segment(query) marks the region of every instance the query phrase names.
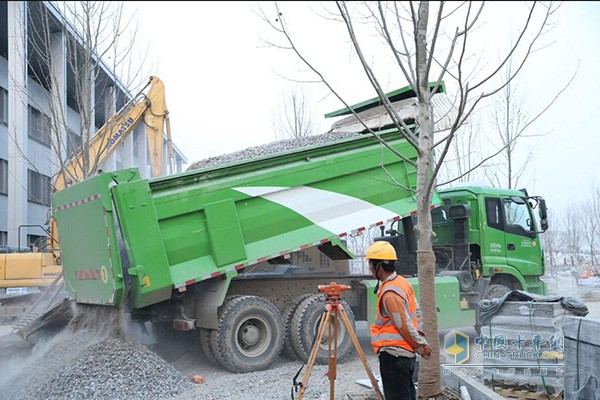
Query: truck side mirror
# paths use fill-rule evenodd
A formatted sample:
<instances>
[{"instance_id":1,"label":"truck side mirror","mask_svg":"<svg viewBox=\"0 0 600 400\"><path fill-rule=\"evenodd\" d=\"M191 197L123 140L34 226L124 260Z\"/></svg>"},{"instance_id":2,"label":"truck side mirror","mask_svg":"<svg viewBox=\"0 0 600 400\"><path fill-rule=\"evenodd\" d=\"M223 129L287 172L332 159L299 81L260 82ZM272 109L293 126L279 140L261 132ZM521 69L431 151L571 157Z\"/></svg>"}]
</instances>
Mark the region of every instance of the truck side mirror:
<instances>
[{"instance_id":1,"label":"truck side mirror","mask_svg":"<svg viewBox=\"0 0 600 400\"><path fill-rule=\"evenodd\" d=\"M544 199L543 198L539 198L539 208L540 224L543 231L545 231L549 228L547 217L547 207Z\"/></svg>"},{"instance_id":2,"label":"truck side mirror","mask_svg":"<svg viewBox=\"0 0 600 400\"><path fill-rule=\"evenodd\" d=\"M547 220L547 209L546 204L544 199L540 198L539 201L539 207L540 207L539 211L540 219L543 220Z\"/></svg>"}]
</instances>

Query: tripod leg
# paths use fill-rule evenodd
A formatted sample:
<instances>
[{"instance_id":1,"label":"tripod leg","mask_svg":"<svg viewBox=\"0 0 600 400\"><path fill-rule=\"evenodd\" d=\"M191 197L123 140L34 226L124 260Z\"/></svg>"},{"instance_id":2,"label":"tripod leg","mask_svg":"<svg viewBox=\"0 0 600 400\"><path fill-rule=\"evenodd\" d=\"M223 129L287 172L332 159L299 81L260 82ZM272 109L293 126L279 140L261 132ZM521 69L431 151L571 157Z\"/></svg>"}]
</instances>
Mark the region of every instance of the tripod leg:
<instances>
[{"instance_id":1,"label":"tripod leg","mask_svg":"<svg viewBox=\"0 0 600 400\"><path fill-rule=\"evenodd\" d=\"M383 400L383 396L379 388L378 383L371 370L368 364L359 342L347 316L344 309L340 307L339 314L348 332L356 350L368 376L370 380L371 384L375 391L378 397L378 399Z\"/></svg>"},{"instance_id":2,"label":"tripod leg","mask_svg":"<svg viewBox=\"0 0 600 400\"><path fill-rule=\"evenodd\" d=\"M331 316L331 321L333 325L333 348L332 345L331 324L329 324L328 329L328 377L330 385L330 400L334 400L335 384L336 375L337 353L337 342L338 326L339 320L337 311L334 311Z\"/></svg>"},{"instance_id":3,"label":"tripod leg","mask_svg":"<svg viewBox=\"0 0 600 400\"><path fill-rule=\"evenodd\" d=\"M301 400L304 392L308 384L308 380L311 373L318 350L325 331L326 326L328 326L331 313L330 311L324 311L320 320L319 325L318 331L312 348L307 361L307 368L304 374L300 384L300 388L298 394L298 400Z\"/></svg>"}]
</instances>

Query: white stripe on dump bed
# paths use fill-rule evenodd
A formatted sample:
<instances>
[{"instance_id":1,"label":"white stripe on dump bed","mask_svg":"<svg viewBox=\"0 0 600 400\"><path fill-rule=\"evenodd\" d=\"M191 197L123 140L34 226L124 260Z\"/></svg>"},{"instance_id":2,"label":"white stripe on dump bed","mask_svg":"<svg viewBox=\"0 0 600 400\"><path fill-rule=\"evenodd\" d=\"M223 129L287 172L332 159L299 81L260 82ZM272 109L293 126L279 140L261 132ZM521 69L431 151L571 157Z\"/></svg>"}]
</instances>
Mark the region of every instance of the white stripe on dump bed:
<instances>
[{"instance_id":1,"label":"white stripe on dump bed","mask_svg":"<svg viewBox=\"0 0 600 400\"><path fill-rule=\"evenodd\" d=\"M329 191L303 186L296 187L238 187L234 189L247 195L255 197L259 196L288 208L302 215L315 224L337 235L353 231L358 226L362 227L371 225L375 221L384 221L392 219L398 216L391 211L355 197Z\"/></svg>"}]
</instances>

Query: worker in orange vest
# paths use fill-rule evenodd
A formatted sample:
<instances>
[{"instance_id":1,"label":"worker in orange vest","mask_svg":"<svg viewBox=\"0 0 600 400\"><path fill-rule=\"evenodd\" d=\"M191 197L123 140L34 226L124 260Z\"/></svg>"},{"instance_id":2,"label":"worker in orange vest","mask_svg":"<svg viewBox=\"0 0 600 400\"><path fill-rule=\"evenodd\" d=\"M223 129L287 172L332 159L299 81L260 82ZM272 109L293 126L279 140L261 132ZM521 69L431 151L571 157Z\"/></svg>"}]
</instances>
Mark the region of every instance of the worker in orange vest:
<instances>
[{"instance_id":1,"label":"worker in orange vest","mask_svg":"<svg viewBox=\"0 0 600 400\"><path fill-rule=\"evenodd\" d=\"M411 285L404 277L396 273L395 266L397 259L394 247L388 241L374 241L367 250L365 258L369 261L370 272L378 281L376 289L377 297L375 321L370 327L371 343L374 350L379 355L380 371L384 394L386 400L399 400L416 399L416 391L413 379L417 354L427 359L431 356L431 349L420 328L421 313Z\"/></svg>"}]
</instances>

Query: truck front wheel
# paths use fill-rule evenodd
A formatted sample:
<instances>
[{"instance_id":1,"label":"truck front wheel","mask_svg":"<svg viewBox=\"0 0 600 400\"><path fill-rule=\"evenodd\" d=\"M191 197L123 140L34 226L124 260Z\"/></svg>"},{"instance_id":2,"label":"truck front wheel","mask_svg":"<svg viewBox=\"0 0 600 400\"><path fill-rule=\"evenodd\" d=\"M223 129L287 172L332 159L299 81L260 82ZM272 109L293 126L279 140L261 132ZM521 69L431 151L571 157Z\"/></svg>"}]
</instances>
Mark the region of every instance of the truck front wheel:
<instances>
[{"instance_id":1,"label":"truck front wheel","mask_svg":"<svg viewBox=\"0 0 600 400\"><path fill-rule=\"evenodd\" d=\"M210 344L216 359L222 367L236 373L252 372L269 368L276 360L282 350L284 335L284 328L282 318L278 310L269 300L256 296L240 296L227 301L219 312L218 328L210 332Z\"/></svg>"},{"instance_id":2,"label":"truck front wheel","mask_svg":"<svg viewBox=\"0 0 600 400\"><path fill-rule=\"evenodd\" d=\"M492 299L501 297L513 290L511 288L503 284L490 284L488 287L486 292L484 296L484 299Z\"/></svg>"}]
</instances>

